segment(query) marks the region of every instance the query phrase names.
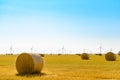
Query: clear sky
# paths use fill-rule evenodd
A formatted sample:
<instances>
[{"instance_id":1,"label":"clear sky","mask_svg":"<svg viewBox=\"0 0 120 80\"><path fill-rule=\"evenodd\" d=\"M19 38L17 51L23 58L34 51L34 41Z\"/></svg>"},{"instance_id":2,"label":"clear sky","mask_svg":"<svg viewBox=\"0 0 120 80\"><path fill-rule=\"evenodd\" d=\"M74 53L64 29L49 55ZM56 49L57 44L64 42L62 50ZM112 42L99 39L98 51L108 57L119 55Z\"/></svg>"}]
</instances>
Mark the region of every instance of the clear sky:
<instances>
[{"instance_id":1,"label":"clear sky","mask_svg":"<svg viewBox=\"0 0 120 80\"><path fill-rule=\"evenodd\" d=\"M83 52L83 49L86 49L86 51L93 52L99 52L98 49L101 43L103 49L103 53L105 51L110 51L111 47L114 52L118 52L120 49L120 0L0 0L0 53L8 53L10 48L10 46L12 46L15 53L23 52L26 51L26 52L30 51L30 48L33 47L34 51L39 52L55 52L57 51L64 46L65 49L70 52Z\"/></svg>"}]
</instances>

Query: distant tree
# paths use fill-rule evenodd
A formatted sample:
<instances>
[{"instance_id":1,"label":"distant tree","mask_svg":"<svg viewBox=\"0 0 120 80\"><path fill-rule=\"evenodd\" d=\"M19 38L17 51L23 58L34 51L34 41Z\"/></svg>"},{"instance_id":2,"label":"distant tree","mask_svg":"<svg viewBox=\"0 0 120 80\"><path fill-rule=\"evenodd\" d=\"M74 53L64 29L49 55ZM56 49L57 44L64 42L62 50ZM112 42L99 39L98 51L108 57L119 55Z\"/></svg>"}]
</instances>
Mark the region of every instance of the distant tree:
<instances>
[{"instance_id":1,"label":"distant tree","mask_svg":"<svg viewBox=\"0 0 120 80\"><path fill-rule=\"evenodd\" d=\"M59 53L58 56L63 55Z\"/></svg>"},{"instance_id":2,"label":"distant tree","mask_svg":"<svg viewBox=\"0 0 120 80\"><path fill-rule=\"evenodd\" d=\"M120 51L119 50L118 55L120 55Z\"/></svg>"},{"instance_id":3,"label":"distant tree","mask_svg":"<svg viewBox=\"0 0 120 80\"><path fill-rule=\"evenodd\" d=\"M38 54L42 57L45 57L45 54Z\"/></svg>"},{"instance_id":4,"label":"distant tree","mask_svg":"<svg viewBox=\"0 0 120 80\"><path fill-rule=\"evenodd\" d=\"M80 53L76 53L76 55L81 56L81 54Z\"/></svg>"}]
</instances>

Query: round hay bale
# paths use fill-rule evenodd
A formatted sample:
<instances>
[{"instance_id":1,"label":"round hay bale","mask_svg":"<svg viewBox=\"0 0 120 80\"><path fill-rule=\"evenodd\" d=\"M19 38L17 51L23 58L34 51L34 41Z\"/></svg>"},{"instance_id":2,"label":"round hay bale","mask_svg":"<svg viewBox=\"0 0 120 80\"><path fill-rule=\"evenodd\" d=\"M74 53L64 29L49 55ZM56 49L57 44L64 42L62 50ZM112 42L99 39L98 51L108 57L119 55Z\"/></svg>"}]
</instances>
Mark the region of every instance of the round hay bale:
<instances>
[{"instance_id":1,"label":"round hay bale","mask_svg":"<svg viewBox=\"0 0 120 80\"><path fill-rule=\"evenodd\" d=\"M37 54L29 53L22 53L17 57L16 64L16 68L18 73L21 74L27 74L36 73L40 73L43 67L43 60L41 56Z\"/></svg>"},{"instance_id":2,"label":"round hay bale","mask_svg":"<svg viewBox=\"0 0 120 80\"><path fill-rule=\"evenodd\" d=\"M116 60L116 56L113 52L109 52L105 54L105 59L108 61L115 61Z\"/></svg>"},{"instance_id":3,"label":"round hay bale","mask_svg":"<svg viewBox=\"0 0 120 80\"><path fill-rule=\"evenodd\" d=\"M85 53L82 53L81 55L81 59L86 60L90 59L89 58L89 54Z\"/></svg>"}]
</instances>

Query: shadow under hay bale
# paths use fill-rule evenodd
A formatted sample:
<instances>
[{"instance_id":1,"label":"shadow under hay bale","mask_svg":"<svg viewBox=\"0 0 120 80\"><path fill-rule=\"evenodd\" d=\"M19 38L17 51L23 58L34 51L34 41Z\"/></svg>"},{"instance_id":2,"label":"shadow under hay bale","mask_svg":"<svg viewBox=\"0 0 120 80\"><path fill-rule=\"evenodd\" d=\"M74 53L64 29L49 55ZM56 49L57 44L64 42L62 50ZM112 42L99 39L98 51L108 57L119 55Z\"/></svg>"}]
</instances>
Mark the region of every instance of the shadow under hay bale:
<instances>
[{"instance_id":1,"label":"shadow under hay bale","mask_svg":"<svg viewBox=\"0 0 120 80\"><path fill-rule=\"evenodd\" d=\"M89 54L85 53L82 53L81 55L81 59L85 60L89 60Z\"/></svg>"},{"instance_id":2,"label":"shadow under hay bale","mask_svg":"<svg viewBox=\"0 0 120 80\"><path fill-rule=\"evenodd\" d=\"M16 69L19 74L30 74L37 73L41 73L41 71L43 67L43 60L41 56L37 54L29 53L22 53L17 57L16 64Z\"/></svg>"},{"instance_id":3,"label":"shadow under hay bale","mask_svg":"<svg viewBox=\"0 0 120 80\"><path fill-rule=\"evenodd\" d=\"M105 54L105 59L108 61L116 61L116 56L113 52L109 52Z\"/></svg>"},{"instance_id":4,"label":"shadow under hay bale","mask_svg":"<svg viewBox=\"0 0 120 80\"><path fill-rule=\"evenodd\" d=\"M32 73L30 74L16 74L16 76L28 77L39 76L41 77L42 76L48 75L45 73Z\"/></svg>"}]
</instances>

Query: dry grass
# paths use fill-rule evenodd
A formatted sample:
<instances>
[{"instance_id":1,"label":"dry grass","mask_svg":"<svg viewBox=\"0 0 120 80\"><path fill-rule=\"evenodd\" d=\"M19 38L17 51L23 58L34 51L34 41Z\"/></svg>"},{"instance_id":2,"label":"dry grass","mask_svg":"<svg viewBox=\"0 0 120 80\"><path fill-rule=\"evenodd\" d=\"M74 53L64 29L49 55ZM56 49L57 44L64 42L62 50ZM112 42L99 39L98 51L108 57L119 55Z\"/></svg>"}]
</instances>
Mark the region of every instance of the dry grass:
<instances>
[{"instance_id":1,"label":"dry grass","mask_svg":"<svg viewBox=\"0 0 120 80\"><path fill-rule=\"evenodd\" d=\"M44 57L45 65L43 69L42 74L23 75L18 75L16 70L15 67L15 61L17 57L18 56L12 55L14 56L0 56L0 80L120 80L120 75L119 77L120 71L120 56L117 56L117 60L116 61L112 61L110 62L105 60L105 56L104 55L102 56L90 55L90 60L82 60L81 61L80 56L74 55L63 55L59 56L55 55L46 55L46 57Z\"/></svg>"}]
</instances>

